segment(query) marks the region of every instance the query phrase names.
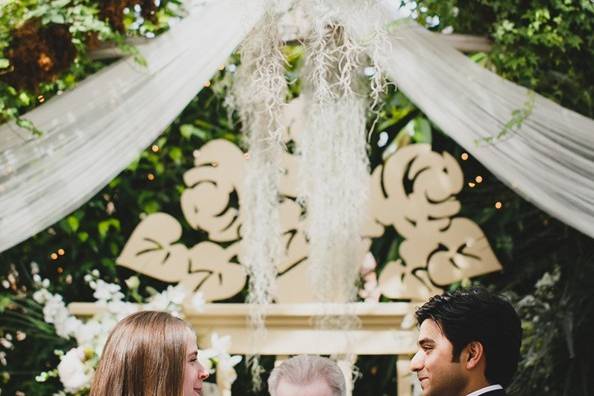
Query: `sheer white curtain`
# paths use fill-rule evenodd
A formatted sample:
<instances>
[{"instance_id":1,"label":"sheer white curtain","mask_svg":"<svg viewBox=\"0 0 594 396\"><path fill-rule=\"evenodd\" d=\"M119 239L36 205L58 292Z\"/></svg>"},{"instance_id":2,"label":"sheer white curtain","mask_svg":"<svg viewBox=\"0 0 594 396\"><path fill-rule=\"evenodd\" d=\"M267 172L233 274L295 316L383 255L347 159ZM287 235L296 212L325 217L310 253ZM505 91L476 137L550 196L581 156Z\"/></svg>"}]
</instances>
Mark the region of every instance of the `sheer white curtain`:
<instances>
[{"instance_id":1,"label":"sheer white curtain","mask_svg":"<svg viewBox=\"0 0 594 396\"><path fill-rule=\"evenodd\" d=\"M54 98L25 116L45 133L38 138L11 123L0 126L0 252L7 249L51 225L82 205L135 159L173 120L226 60L247 33L264 14L263 1L218 0L213 2L189 3L189 15L166 33L140 49L148 64L146 68L129 59L121 60L84 81L74 89Z\"/></svg>"},{"instance_id":2,"label":"sheer white curtain","mask_svg":"<svg viewBox=\"0 0 594 396\"><path fill-rule=\"evenodd\" d=\"M0 125L0 251L5 250L51 225L83 204L122 170L167 127L264 14L265 0L216 0L191 7L190 15L167 33L141 49L150 66L143 68L130 59L120 61L88 79L73 90L51 100L25 116L46 133L39 139L12 124ZM517 132L511 132L496 144L479 143L480 139L498 134L512 118L512 112L523 108L530 97L526 90L480 67L427 31L414 23L402 23L393 27L387 36L378 33L398 16L392 2L367 8L368 1L335 0L332 7L341 21L369 50L370 54L404 93L408 96L444 131L465 148L510 187L542 209L594 238L594 121L562 107L535 94L533 109Z\"/></svg>"},{"instance_id":3,"label":"sheer white curtain","mask_svg":"<svg viewBox=\"0 0 594 396\"><path fill-rule=\"evenodd\" d=\"M387 2L380 6L365 9L348 0L338 0L342 5L339 17L347 29L351 30L368 49L369 53L396 84L431 120L475 157L501 180L519 194L553 216L594 238L594 120L564 108L541 96L531 94L524 88L505 80L476 64L444 42L436 35L412 22L393 23L397 15L396 9ZM512 119L512 112L523 109L533 96L533 108L518 130L509 132L501 139L490 145L482 139L499 134ZM378 34L376 29L389 27L387 35Z\"/></svg>"}]
</instances>

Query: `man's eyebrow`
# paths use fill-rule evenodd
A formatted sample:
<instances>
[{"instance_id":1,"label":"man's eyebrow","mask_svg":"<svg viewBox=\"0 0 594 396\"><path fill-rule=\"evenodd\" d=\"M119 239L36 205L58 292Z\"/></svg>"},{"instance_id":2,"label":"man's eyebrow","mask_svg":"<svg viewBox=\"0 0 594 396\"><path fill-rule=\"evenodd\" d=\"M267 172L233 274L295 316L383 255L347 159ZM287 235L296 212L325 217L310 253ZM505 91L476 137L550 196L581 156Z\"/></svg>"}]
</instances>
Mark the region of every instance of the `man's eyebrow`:
<instances>
[{"instance_id":1,"label":"man's eyebrow","mask_svg":"<svg viewBox=\"0 0 594 396\"><path fill-rule=\"evenodd\" d=\"M435 341L429 338L424 338L418 341L418 345L422 347L423 346L434 345L435 343Z\"/></svg>"}]
</instances>

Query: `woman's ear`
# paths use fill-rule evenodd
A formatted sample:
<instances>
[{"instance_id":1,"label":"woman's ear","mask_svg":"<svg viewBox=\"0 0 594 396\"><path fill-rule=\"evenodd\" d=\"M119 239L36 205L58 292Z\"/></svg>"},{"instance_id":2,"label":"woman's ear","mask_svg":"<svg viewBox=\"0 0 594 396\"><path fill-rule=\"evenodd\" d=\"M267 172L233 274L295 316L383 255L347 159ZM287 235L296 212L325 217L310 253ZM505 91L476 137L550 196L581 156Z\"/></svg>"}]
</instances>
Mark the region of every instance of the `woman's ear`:
<instances>
[{"instance_id":1,"label":"woman's ear","mask_svg":"<svg viewBox=\"0 0 594 396\"><path fill-rule=\"evenodd\" d=\"M484 356L484 349L483 344L477 341L473 341L468 344L465 348L464 358L467 359L463 362L468 370L473 369L479 364L481 360Z\"/></svg>"}]
</instances>

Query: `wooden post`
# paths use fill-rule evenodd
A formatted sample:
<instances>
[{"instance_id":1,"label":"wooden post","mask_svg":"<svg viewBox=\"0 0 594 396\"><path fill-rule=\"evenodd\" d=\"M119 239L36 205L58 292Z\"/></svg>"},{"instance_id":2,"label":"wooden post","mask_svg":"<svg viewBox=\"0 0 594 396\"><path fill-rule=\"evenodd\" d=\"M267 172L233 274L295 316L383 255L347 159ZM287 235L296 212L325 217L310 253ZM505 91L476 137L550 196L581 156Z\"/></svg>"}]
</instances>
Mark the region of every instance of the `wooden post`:
<instances>
[{"instance_id":1,"label":"wooden post","mask_svg":"<svg viewBox=\"0 0 594 396\"><path fill-rule=\"evenodd\" d=\"M410 367L411 361L409 356L405 355L398 355L396 363L397 387L397 396L413 396L413 384L411 372Z\"/></svg>"}]
</instances>

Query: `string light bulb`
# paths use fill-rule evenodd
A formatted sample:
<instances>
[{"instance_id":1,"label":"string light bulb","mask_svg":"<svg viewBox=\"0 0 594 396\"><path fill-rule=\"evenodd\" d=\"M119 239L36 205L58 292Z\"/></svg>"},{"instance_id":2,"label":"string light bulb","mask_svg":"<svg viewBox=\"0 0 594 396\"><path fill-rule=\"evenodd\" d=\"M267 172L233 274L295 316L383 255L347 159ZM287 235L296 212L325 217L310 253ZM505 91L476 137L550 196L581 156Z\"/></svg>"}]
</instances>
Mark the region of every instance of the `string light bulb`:
<instances>
[{"instance_id":1,"label":"string light bulb","mask_svg":"<svg viewBox=\"0 0 594 396\"><path fill-rule=\"evenodd\" d=\"M481 183L483 181L483 177L479 175L475 177L475 180L477 183Z\"/></svg>"},{"instance_id":2,"label":"string light bulb","mask_svg":"<svg viewBox=\"0 0 594 396\"><path fill-rule=\"evenodd\" d=\"M50 256L50 258L55 261L56 260L58 259L58 254L54 252L55 253L51 253Z\"/></svg>"},{"instance_id":3,"label":"string light bulb","mask_svg":"<svg viewBox=\"0 0 594 396\"><path fill-rule=\"evenodd\" d=\"M147 179L150 181L154 181L155 179L155 175L151 173L150 172L147 176Z\"/></svg>"},{"instance_id":4,"label":"string light bulb","mask_svg":"<svg viewBox=\"0 0 594 396\"><path fill-rule=\"evenodd\" d=\"M156 145L152 145L151 150L155 153L159 152L160 149L159 146Z\"/></svg>"},{"instance_id":5,"label":"string light bulb","mask_svg":"<svg viewBox=\"0 0 594 396\"><path fill-rule=\"evenodd\" d=\"M473 182L469 182L468 185L470 188L473 188L477 185Z\"/></svg>"},{"instance_id":6,"label":"string light bulb","mask_svg":"<svg viewBox=\"0 0 594 396\"><path fill-rule=\"evenodd\" d=\"M495 208L499 210L499 208L500 210L503 206L502 202L498 201L495 204Z\"/></svg>"},{"instance_id":7,"label":"string light bulb","mask_svg":"<svg viewBox=\"0 0 594 396\"><path fill-rule=\"evenodd\" d=\"M469 156L468 153L465 152L461 154L461 159L464 161L468 160Z\"/></svg>"}]
</instances>

